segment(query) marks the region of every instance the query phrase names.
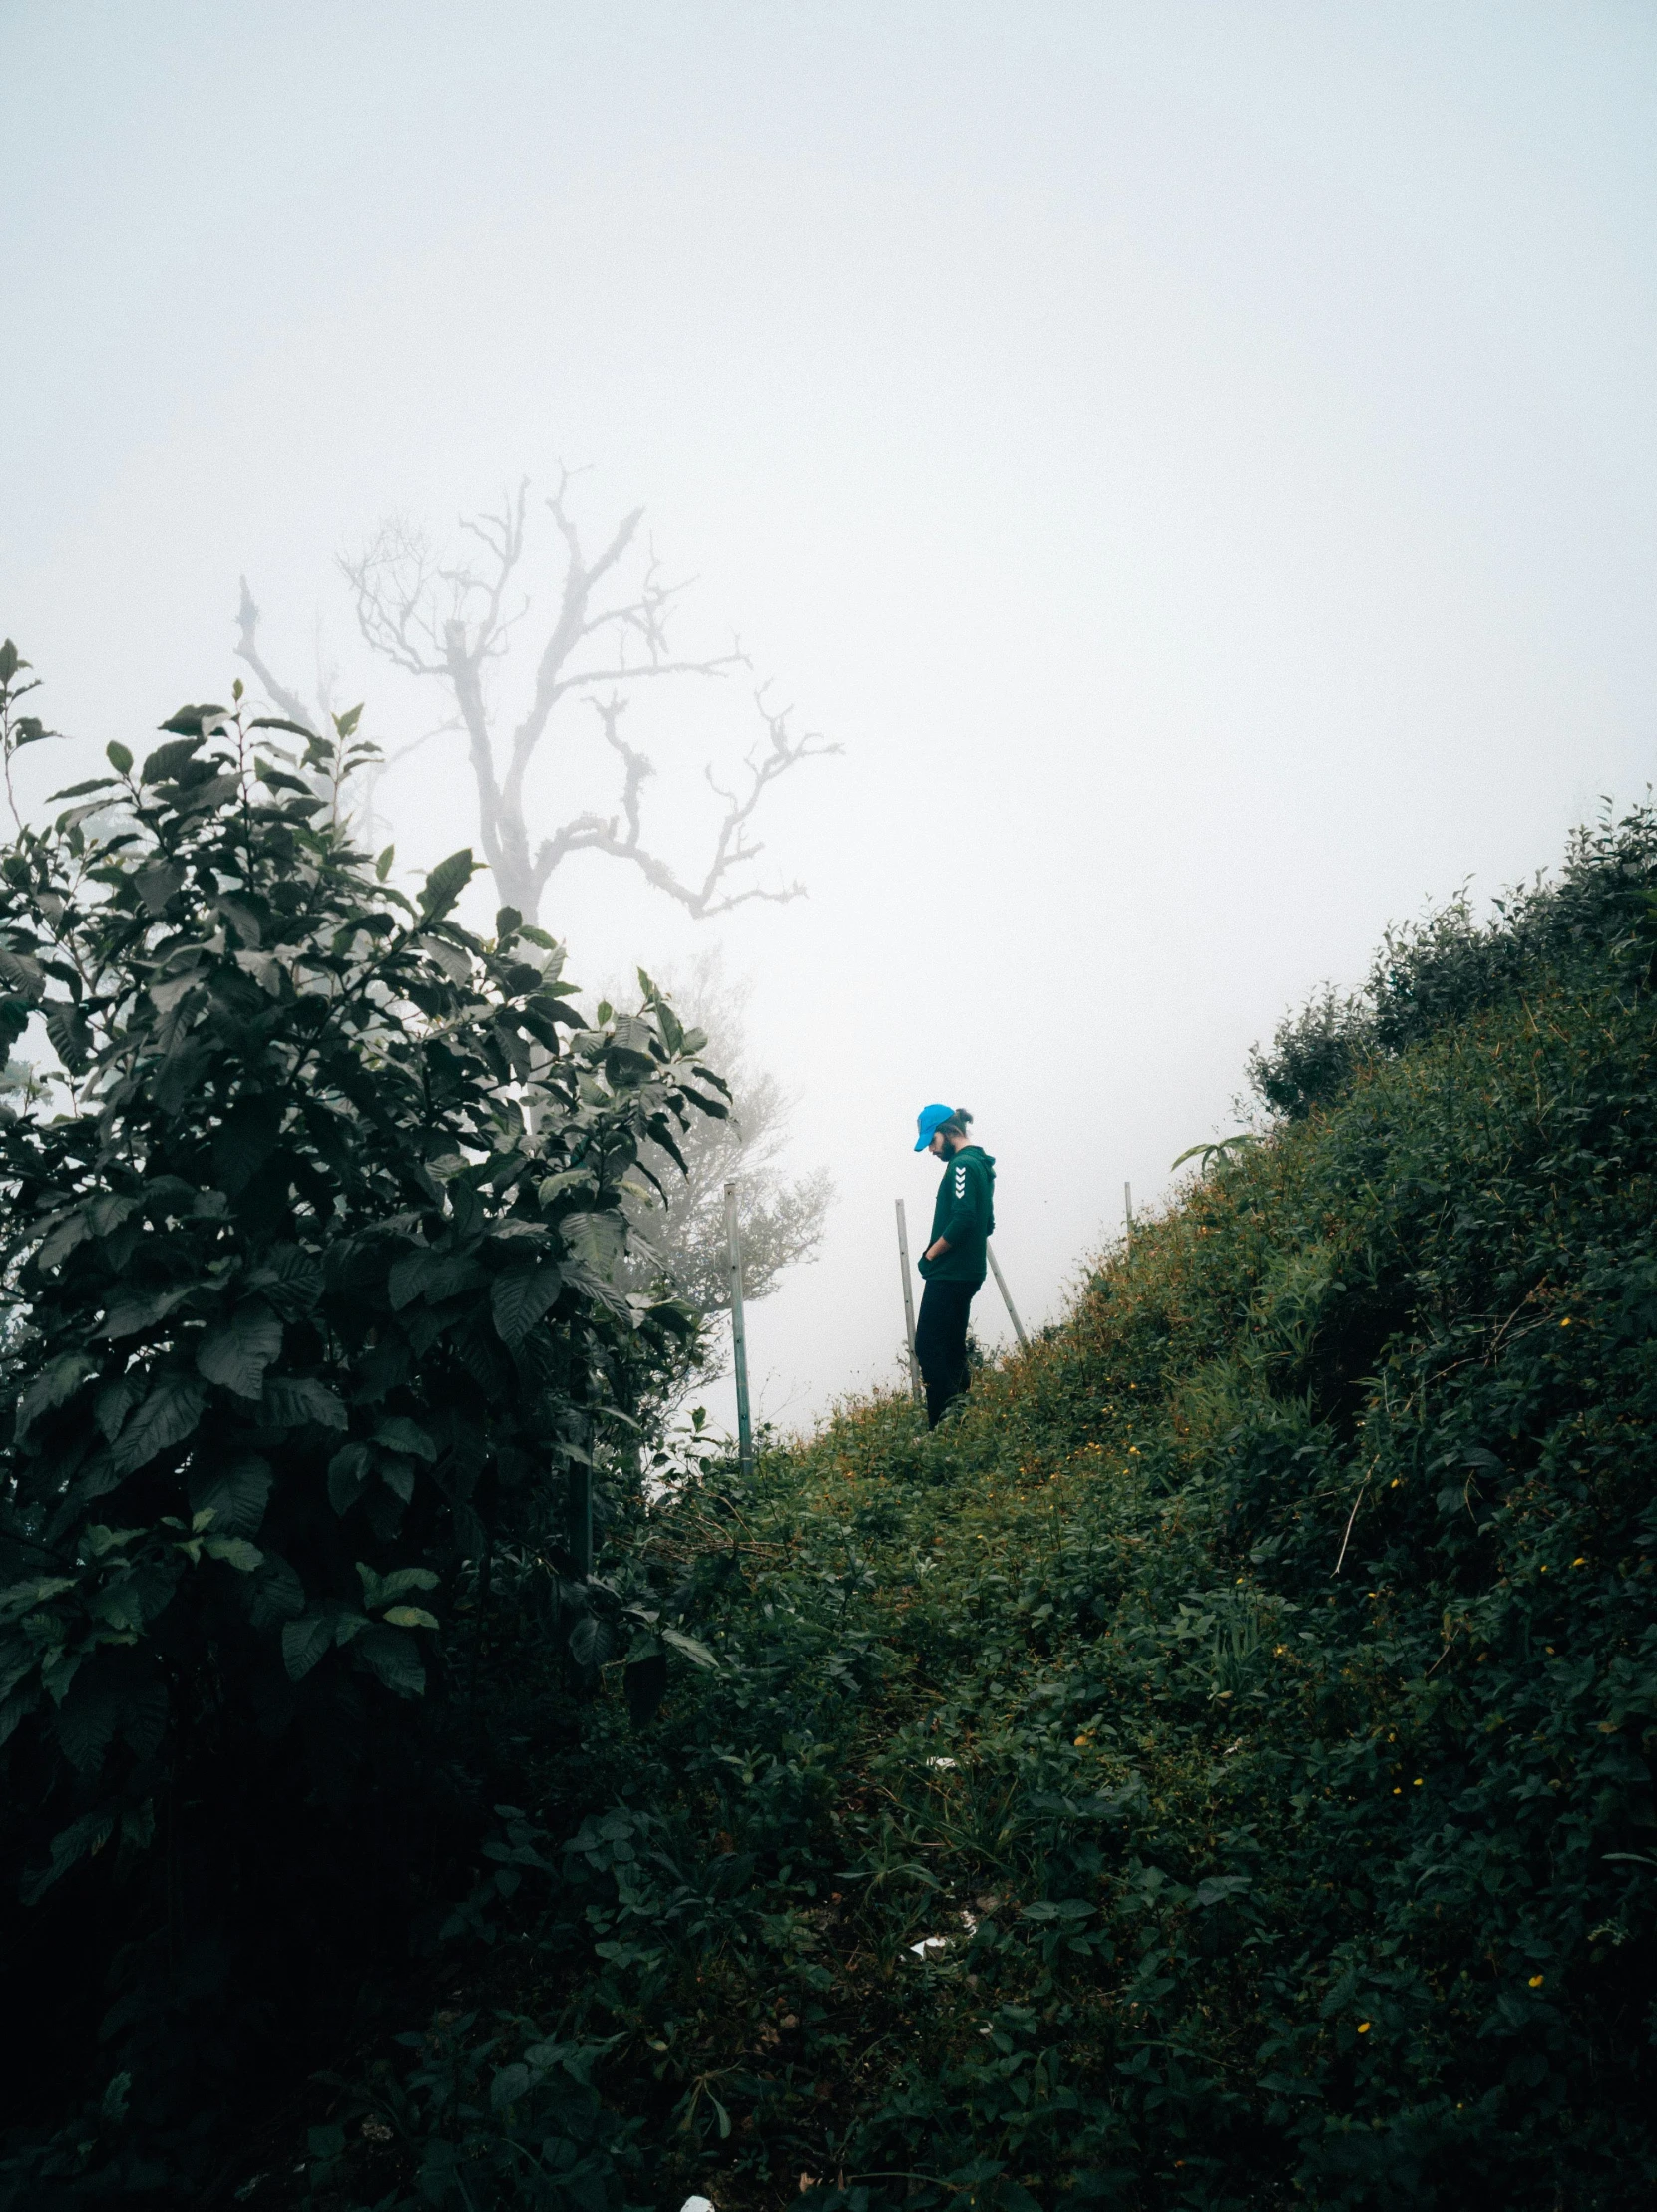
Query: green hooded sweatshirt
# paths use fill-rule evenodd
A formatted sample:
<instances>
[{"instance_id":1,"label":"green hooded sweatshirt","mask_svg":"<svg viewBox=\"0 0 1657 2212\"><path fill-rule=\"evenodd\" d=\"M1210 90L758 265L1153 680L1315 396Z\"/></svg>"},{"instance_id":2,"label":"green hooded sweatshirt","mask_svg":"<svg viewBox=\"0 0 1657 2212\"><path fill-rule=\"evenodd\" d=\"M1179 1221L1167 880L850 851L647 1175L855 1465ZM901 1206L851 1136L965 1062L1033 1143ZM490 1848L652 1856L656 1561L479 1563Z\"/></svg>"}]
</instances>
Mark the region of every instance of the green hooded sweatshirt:
<instances>
[{"instance_id":1,"label":"green hooded sweatshirt","mask_svg":"<svg viewBox=\"0 0 1657 2212\"><path fill-rule=\"evenodd\" d=\"M995 1177L995 1160L974 1143L959 1148L947 1163L935 1205L932 1227L926 1250L943 1237L951 1248L934 1261L919 1260L919 1272L924 1279L979 1285L987 1274L986 1240L994 1231L993 1201Z\"/></svg>"}]
</instances>

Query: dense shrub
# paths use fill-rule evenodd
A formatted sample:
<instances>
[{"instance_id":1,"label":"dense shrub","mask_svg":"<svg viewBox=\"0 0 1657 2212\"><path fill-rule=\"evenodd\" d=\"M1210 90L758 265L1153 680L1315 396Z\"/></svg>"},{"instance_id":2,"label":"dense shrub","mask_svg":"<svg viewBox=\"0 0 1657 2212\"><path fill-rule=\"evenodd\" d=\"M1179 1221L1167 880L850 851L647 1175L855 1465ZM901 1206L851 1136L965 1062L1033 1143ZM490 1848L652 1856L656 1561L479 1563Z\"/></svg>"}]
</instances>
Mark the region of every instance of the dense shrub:
<instances>
[{"instance_id":1,"label":"dense shrub","mask_svg":"<svg viewBox=\"0 0 1657 2212\"><path fill-rule=\"evenodd\" d=\"M669 1153L692 1110L722 1113L721 1087L648 983L640 1012L584 1025L552 940L504 911L486 942L453 920L473 863L457 853L410 902L351 843L337 798L365 754L348 715L328 740L241 712L186 707L140 768L123 745L47 829L23 828L0 862L0 1041L48 1046L57 1066L0 1102L1 1265L13 1318L4 1353L16 1407L0 1459L0 1873L8 2007L31 2035L7 2073L7 2102L34 2121L84 2080L110 2092L148 2148L128 2174L194 2187L224 2101L248 2095L288 2041L349 2013L366 1963L402 1959L418 1905L478 1830L490 1729L472 1705L492 1573L541 1588L541 1629L568 1658L542 1686L568 1704L628 1642L647 1705L665 1664L645 1619L589 1576L584 1519L605 1476L689 1316L615 1282L626 1246L622 1185L646 1142ZM4 755L46 734L17 710L27 686L11 646L0 657ZM75 2151L19 2183L31 2204Z\"/></svg>"},{"instance_id":2,"label":"dense shrub","mask_svg":"<svg viewBox=\"0 0 1657 2212\"><path fill-rule=\"evenodd\" d=\"M1465 893L1422 921L1389 929L1362 993L1344 998L1327 985L1277 1028L1270 1051L1255 1050L1250 1059L1250 1086L1272 1112L1295 1120L1343 1095L1369 1055L1391 1056L1532 984L1539 975L1591 977L1608 959L1647 977L1657 948L1657 812L1648 806L1573 833L1561 871L1497 899L1486 922L1477 920Z\"/></svg>"}]
</instances>

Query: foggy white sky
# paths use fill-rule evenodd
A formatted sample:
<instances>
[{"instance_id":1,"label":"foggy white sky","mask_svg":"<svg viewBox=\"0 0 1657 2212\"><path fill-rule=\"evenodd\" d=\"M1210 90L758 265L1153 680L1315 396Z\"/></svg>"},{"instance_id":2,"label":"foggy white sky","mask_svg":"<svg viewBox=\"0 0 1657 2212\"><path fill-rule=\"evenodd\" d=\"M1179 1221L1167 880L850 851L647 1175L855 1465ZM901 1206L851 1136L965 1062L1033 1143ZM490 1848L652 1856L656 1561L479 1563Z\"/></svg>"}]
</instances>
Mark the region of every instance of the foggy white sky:
<instances>
[{"instance_id":1,"label":"foggy white sky","mask_svg":"<svg viewBox=\"0 0 1657 2212\"><path fill-rule=\"evenodd\" d=\"M1177 1151L1227 1126L1249 1045L1323 977L1355 983L1384 924L1470 878L1485 893L1550 861L1600 792L1638 796L1653 765L1657 13L1642 5L1102 5L674 0L672 5L116 5L0 0L7 145L0 193L0 623L49 679L49 717L91 745L143 734L183 699L225 695L238 573L253 580L270 655L308 680L318 637L382 739L415 734L431 703L358 647L332 559L393 508L447 528L520 475L583 462L594 528L640 501L668 565L698 577L686 642L731 631L846 757L799 775L766 825L779 875L804 877L812 898L698 929L606 862L562 873L543 912L583 977L685 959L712 934L754 986L754 1047L800 1089L798 1161L829 1160L841 1189L825 1259L752 1314L762 1409L790 1424L891 1367L900 1329L891 1199L925 1217L936 1171L909 1153L914 1111L932 1097L970 1105L1000 1166L998 1250L1029 1321L1052 1318L1084 1257L1119 1229L1123 1178L1151 1204ZM432 748L384 792L404 863L424 865L474 835L465 768ZM676 857L696 858L708 741L748 727L734 693L652 726ZM548 822L603 796L572 767L543 780Z\"/></svg>"}]
</instances>

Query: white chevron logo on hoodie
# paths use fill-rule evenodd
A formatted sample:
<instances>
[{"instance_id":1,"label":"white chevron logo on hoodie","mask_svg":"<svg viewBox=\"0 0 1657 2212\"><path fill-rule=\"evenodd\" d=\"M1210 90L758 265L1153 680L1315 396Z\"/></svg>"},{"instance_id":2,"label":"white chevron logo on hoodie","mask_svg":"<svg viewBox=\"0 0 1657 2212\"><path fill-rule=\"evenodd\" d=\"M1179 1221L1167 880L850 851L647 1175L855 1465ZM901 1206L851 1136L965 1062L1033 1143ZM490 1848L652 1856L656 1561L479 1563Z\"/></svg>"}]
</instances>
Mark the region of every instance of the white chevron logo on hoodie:
<instances>
[{"instance_id":1,"label":"white chevron logo on hoodie","mask_svg":"<svg viewBox=\"0 0 1657 2212\"><path fill-rule=\"evenodd\" d=\"M961 1198L964 1194L966 1172L964 1165L957 1165L955 1172L956 1198Z\"/></svg>"}]
</instances>

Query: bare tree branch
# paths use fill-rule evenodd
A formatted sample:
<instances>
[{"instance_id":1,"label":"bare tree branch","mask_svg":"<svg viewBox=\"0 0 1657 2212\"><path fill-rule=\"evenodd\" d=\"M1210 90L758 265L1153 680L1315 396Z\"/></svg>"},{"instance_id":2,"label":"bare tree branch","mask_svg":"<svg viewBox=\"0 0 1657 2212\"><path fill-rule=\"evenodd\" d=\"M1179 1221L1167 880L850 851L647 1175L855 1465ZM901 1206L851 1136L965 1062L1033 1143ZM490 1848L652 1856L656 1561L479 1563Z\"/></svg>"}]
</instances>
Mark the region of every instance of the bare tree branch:
<instances>
[{"instance_id":1,"label":"bare tree branch","mask_svg":"<svg viewBox=\"0 0 1657 2212\"><path fill-rule=\"evenodd\" d=\"M252 597L247 580L244 574L240 579L240 600L237 617L238 638L233 650L253 671L268 698L286 718L310 730L315 727L312 712L297 695L280 684L264 663L257 650L257 629L261 614Z\"/></svg>"},{"instance_id":2,"label":"bare tree branch","mask_svg":"<svg viewBox=\"0 0 1657 2212\"><path fill-rule=\"evenodd\" d=\"M732 793L718 783L710 765L704 772L710 787L728 804L708 868L699 885L686 884L665 861L642 847L639 794L654 770L650 760L621 737L618 723L629 702L619 696L594 704L609 744L624 765L621 816L602 817L589 813L573 819L540 846L534 865L538 892L570 853L593 850L636 866L650 883L681 905L697 920L705 920L751 901L786 903L806 894L798 882L783 888L746 887L739 891L723 889L731 870L760 857L764 844L747 840L746 829L767 788L777 777L804 760L840 752L842 748L813 732L794 739L787 728L792 709L770 709L763 686L753 697L769 732L769 747L747 755L748 788L745 794Z\"/></svg>"},{"instance_id":3,"label":"bare tree branch","mask_svg":"<svg viewBox=\"0 0 1657 2212\"><path fill-rule=\"evenodd\" d=\"M490 692L489 664L507 656L514 634L530 613L533 596L520 586L528 542L529 484L526 478L495 510L462 519L463 555L439 559L422 532L396 517L385 522L359 555L342 560L363 638L371 649L415 676L439 680L450 693L465 735L479 803L479 841L504 900L533 917L553 872L576 852L595 851L627 862L699 920L753 899L784 901L801 895L801 888L733 887L732 875L757 860L764 847L746 834L753 814L776 779L805 760L840 750L814 735L796 740L758 693L769 741L750 753L740 794L707 777L728 811L700 880L683 873L646 843L642 821L645 787L655 771L651 760L621 737L620 724L635 685L719 677L749 664L738 640L728 651L699 659L672 651L669 622L688 584L667 579L652 548L634 563L642 508L621 516L596 554L587 552L571 499L572 473L566 468L545 505L564 553L556 604L535 659L530 701L516 727L499 735ZM526 810L526 782L570 697L590 703L622 775L618 812L578 814L533 848Z\"/></svg>"}]
</instances>

